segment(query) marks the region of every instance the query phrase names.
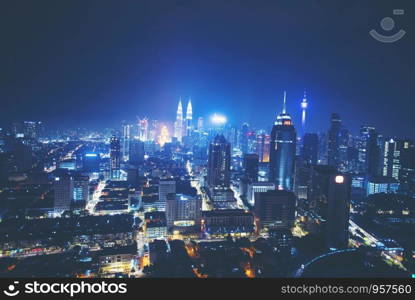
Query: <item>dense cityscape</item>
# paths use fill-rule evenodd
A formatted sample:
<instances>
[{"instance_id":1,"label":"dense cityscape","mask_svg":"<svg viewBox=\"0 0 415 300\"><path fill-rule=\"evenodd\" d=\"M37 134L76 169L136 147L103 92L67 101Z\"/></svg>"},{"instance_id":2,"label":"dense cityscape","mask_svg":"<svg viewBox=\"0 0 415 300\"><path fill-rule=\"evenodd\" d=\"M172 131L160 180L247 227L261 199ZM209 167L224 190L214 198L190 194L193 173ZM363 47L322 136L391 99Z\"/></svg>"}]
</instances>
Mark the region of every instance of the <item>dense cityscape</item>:
<instances>
[{"instance_id":1,"label":"dense cityscape","mask_svg":"<svg viewBox=\"0 0 415 300\"><path fill-rule=\"evenodd\" d=\"M277 277L411 277L415 270L415 241L413 237L415 206L415 146L412 140L397 136L386 136L376 130L375 124L362 124L359 132L348 131L339 112L327 116L327 127L315 132L308 131L308 95L305 91L303 99L293 99L284 91L273 109L276 115L267 128L259 128L247 123L232 125L224 114L216 113L205 119L191 106L198 98L183 97L170 101L171 120L163 120L144 116L120 123L119 127L96 131L80 128L57 131L41 121L17 121L0 130L0 277L150 278L173 277L208 278L217 277L255 278ZM295 102L296 112L287 111L287 101ZM301 124L293 123L292 112L301 115Z\"/></svg>"}]
</instances>

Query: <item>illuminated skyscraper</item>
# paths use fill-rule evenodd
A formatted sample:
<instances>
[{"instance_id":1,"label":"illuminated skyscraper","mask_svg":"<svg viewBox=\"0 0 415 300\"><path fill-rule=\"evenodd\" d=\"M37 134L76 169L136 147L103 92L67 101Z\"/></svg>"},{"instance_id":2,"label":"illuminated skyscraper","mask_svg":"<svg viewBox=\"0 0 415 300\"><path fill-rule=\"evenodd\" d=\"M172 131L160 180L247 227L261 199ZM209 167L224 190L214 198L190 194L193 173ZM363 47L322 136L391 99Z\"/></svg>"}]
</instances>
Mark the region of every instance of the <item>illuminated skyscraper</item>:
<instances>
[{"instance_id":1,"label":"illuminated skyscraper","mask_svg":"<svg viewBox=\"0 0 415 300\"><path fill-rule=\"evenodd\" d=\"M305 130L306 116L306 110L308 106L307 97L306 98L306 93L304 90L304 95L303 99L301 103L302 115L302 133L305 134Z\"/></svg>"},{"instance_id":2,"label":"illuminated skyscraper","mask_svg":"<svg viewBox=\"0 0 415 300\"><path fill-rule=\"evenodd\" d=\"M181 99L180 98L176 115L176 120L174 124L174 137L176 137L178 141L182 142L183 132L183 111Z\"/></svg>"},{"instance_id":3,"label":"illuminated skyscraper","mask_svg":"<svg viewBox=\"0 0 415 300\"><path fill-rule=\"evenodd\" d=\"M191 133L192 128L193 130L192 121L192 108L191 99L189 99L189 101L187 105L186 113L185 136L189 136Z\"/></svg>"},{"instance_id":4,"label":"illuminated skyscraper","mask_svg":"<svg viewBox=\"0 0 415 300\"><path fill-rule=\"evenodd\" d=\"M277 119L271 131L270 154L269 177L270 181L274 183L279 190L292 190L293 184L294 167L296 147L296 132L292 122L291 116L286 111L286 93L284 92L283 110L277 117Z\"/></svg>"},{"instance_id":5,"label":"illuminated skyscraper","mask_svg":"<svg viewBox=\"0 0 415 300\"><path fill-rule=\"evenodd\" d=\"M110 143L110 179L112 180L116 180L120 179L120 173L121 151L120 142L119 138L115 135L114 134L111 138Z\"/></svg>"},{"instance_id":6,"label":"illuminated skyscraper","mask_svg":"<svg viewBox=\"0 0 415 300\"><path fill-rule=\"evenodd\" d=\"M269 162L270 148L270 134L260 133L257 135L256 148L256 153L258 154L260 163L261 162Z\"/></svg>"},{"instance_id":7,"label":"illuminated skyscraper","mask_svg":"<svg viewBox=\"0 0 415 300\"><path fill-rule=\"evenodd\" d=\"M128 161L129 157L129 146L131 138L131 132L132 126L133 125L124 123L123 126L122 146L122 158L124 162Z\"/></svg>"}]
</instances>

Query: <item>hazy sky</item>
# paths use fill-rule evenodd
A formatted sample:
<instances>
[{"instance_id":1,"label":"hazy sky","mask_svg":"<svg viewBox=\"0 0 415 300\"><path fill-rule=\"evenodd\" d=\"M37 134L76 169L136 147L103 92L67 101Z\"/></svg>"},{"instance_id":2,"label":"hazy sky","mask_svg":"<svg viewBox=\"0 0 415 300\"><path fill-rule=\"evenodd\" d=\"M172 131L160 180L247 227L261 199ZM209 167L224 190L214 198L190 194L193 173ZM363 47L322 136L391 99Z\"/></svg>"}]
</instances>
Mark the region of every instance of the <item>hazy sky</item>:
<instances>
[{"instance_id":1,"label":"hazy sky","mask_svg":"<svg viewBox=\"0 0 415 300\"><path fill-rule=\"evenodd\" d=\"M224 113L234 123L246 121L254 125L265 127L272 124L281 108L283 91L287 89L288 111L294 116L295 124L299 126L300 102L305 88L309 96L308 131L327 131L331 112L338 112L347 128L356 131L363 124L373 125L386 135L393 135L415 137L415 79L415 13L413 1L289 0L161 0L49 1L2 1L0 5L0 64L0 122L4 126L10 121L28 119L45 121L50 126L74 127L79 126L103 127L118 126L123 119L132 120L139 116L172 121L175 117L178 98L192 96L194 117L209 115L214 112ZM372 28L383 34L393 34L403 28L408 34L401 40L390 45L376 41L368 33ZM380 21L387 15L395 20L395 28L388 33L380 27ZM392 9L405 9L405 15L393 16Z\"/></svg>"}]
</instances>

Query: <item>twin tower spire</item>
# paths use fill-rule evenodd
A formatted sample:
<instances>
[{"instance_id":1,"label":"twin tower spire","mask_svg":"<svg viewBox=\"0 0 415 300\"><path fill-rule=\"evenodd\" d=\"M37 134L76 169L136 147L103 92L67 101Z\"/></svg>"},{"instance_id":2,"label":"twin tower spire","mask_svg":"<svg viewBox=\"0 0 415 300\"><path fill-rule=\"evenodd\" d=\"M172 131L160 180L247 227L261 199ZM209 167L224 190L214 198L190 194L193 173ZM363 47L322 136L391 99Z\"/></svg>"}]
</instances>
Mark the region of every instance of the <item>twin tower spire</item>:
<instances>
[{"instance_id":1,"label":"twin tower spire","mask_svg":"<svg viewBox=\"0 0 415 300\"><path fill-rule=\"evenodd\" d=\"M183 120L183 112L182 101L181 96L179 102L178 106L176 120ZM191 98L189 98L189 101L187 105L186 114L186 120L192 120L192 109Z\"/></svg>"},{"instance_id":2,"label":"twin tower spire","mask_svg":"<svg viewBox=\"0 0 415 300\"><path fill-rule=\"evenodd\" d=\"M192 106L190 97L189 99L186 110L186 115L184 120L183 115L183 109L181 96L180 98L177 111L176 120L174 124L174 137L176 137L178 141L182 141L182 138L189 135L192 128Z\"/></svg>"}]
</instances>

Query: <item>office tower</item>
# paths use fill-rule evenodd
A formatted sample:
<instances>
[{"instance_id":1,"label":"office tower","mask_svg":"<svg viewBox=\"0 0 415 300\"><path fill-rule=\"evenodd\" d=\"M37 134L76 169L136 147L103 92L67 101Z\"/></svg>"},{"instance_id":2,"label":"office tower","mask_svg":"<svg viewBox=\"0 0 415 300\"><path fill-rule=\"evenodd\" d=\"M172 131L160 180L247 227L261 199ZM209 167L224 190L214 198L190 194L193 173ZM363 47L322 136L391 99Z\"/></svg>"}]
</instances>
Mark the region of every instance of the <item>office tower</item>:
<instances>
[{"instance_id":1,"label":"office tower","mask_svg":"<svg viewBox=\"0 0 415 300\"><path fill-rule=\"evenodd\" d=\"M399 176L401 168L401 153L404 149L409 148L411 143L409 141L401 140L390 139L390 140L385 142L384 150L383 155L383 176L396 178L396 180L400 180Z\"/></svg>"},{"instance_id":2,"label":"office tower","mask_svg":"<svg viewBox=\"0 0 415 300\"><path fill-rule=\"evenodd\" d=\"M351 190L351 177L337 171L335 167L324 165L314 166L312 172L311 194L310 205L313 214L317 219L317 223L321 224L321 229L325 237L327 247L333 249L348 248L348 237L349 217Z\"/></svg>"},{"instance_id":3,"label":"office tower","mask_svg":"<svg viewBox=\"0 0 415 300\"><path fill-rule=\"evenodd\" d=\"M415 145L409 145L408 147L403 149L401 154L401 158L400 181L400 185L402 192L410 196L415 197Z\"/></svg>"},{"instance_id":4,"label":"office tower","mask_svg":"<svg viewBox=\"0 0 415 300\"><path fill-rule=\"evenodd\" d=\"M296 132L292 122L291 116L286 111L286 94L284 91L284 99L282 112L279 114L271 132L270 154L269 173L269 181L274 182L279 190L292 190L293 186L294 165L295 161L296 141Z\"/></svg>"},{"instance_id":5,"label":"office tower","mask_svg":"<svg viewBox=\"0 0 415 300\"><path fill-rule=\"evenodd\" d=\"M319 144L318 135L314 133L306 133L303 138L303 141L301 151L301 157L303 161L307 163L312 165L316 165L317 164L318 156L318 148Z\"/></svg>"},{"instance_id":6,"label":"office tower","mask_svg":"<svg viewBox=\"0 0 415 300\"><path fill-rule=\"evenodd\" d=\"M136 166L143 162L144 161L145 149L145 144L143 141L137 140L136 139L131 141L130 142L129 159L129 163Z\"/></svg>"},{"instance_id":7,"label":"office tower","mask_svg":"<svg viewBox=\"0 0 415 300\"><path fill-rule=\"evenodd\" d=\"M328 150L328 142L327 133L323 132L318 134L319 138L318 157L318 164L322 164L323 165L327 164L328 160L327 158Z\"/></svg>"},{"instance_id":8,"label":"office tower","mask_svg":"<svg viewBox=\"0 0 415 300\"><path fill-rule=\"evenodd\" d=\"M120 142L119 138L115 135L113 135L110 140L110 179L112 180L116 180L120 179L121 172L120 167L121 159Z\"/></svg>"},{"instance_id":9,"label":"office tower","mask_svg":"<svg viewBox=\"0 0 415 300\"><path fill-rule=\"evenodd\" d=\"M335 167L336 169L339 167L340 163L339 151L340 149L340 139L341 121L340 117L337 113L333 113L331 116L331 124L330 128L328 132L328 165Z\"/></svg>"},{"instance_id":10,"label":"office tower","mask_svg":"<svg viewBox=\"0 0 415 300\"><path fill-rule=\"evenodd\" d=\"M159 184L158 193L159 191L159 197L158 201L159 203L159 207L164 208L159 210L164 211L166 206L167 196L169 194L175 194L176 192L176 181L172 179L160 179Z\"/></svg>"},{"instance_id":11,"label":"office tower","mask_svg":"<svg viewBox=\"0 0 415 300\"><path fill-rule=\"evenodd\" d=\"M308 105L306 94L305 90L303 99L301 103L302 115L302 130L303 136L305 133L306 115L306 112Z\"/></svg>"},{"instance_id":12,"label":"office tower","mask_svg":"<svg viewBox=\"0 0 415 300\"><path fill-rule=\"evenodd\" d=\"M214 139L209 145L208 164L208 170L207 181L209 186L212 187L218 186L225 187L229 187L230 183L230 165L231 161L230 144L226 140L223 135L217 135Z\"/></svg>"},{"instance_id":13,"label":"office tower","mask_svg":"<svg viewBox=\"0 0 415 300\"><path fill-rule=\"evenodd\" d=\"M89 199L89 177L87 176L78 175L73 177L73 198L74 202L82 201L83 202L87 203Z\"/></svg>"},{"instance_id":14,"label":"office tower","mask_svg":"<svg viewBox=\"0 0 415 300\"><path fill-rule=\"evenodd\" d=\"M256 182L248 184L247 191L247 201L248 201L250 205L254 206L256 197L258 193L262 193L266 192L270 190L275 190L275 184L270 182Z\"/></svg>"},{"instance_id":15,"label":"office tower","mask_svg":"<svg viewBox=\"0 0 415 300\"><path fill-rule=\"evenodd\" d=\"M259 161L264 163L269 162L270 148L270 135L263 133L261 133L257 135L256 149L256 153L257 153L259 157Z\"/></svg>"},{"instance_id":16,"label":"office tower","mask_svg":"<svg viewBox=\"0 0 415 300\"><path fill-rule=\"evenodd\" d=\"M180 98L179 102L176 115L176 120L174 124L174 137L180 142L182 141L183 133L183 111L181 99Z\"/></svg>"},{"instance_id":17,"label":"office tower","mask_svg":"<svg viewBox=\"0 0 415 300\"><path fill-rule=\"evenodd\" d=\"M54 193L54 209L55 213L59 214L71 209L71 203L73 199L74 183L72 177L68 175L64 175L59 177L55 177L53 185Z\"/></svg>"},{"instance_id":18,"label":"office tower","mask_svg":"<svg viewBox=\"0 0 415 300\"><path fill-rule=\"evenodd\" d=\"M293 190L298 199L298 206L305 210L308 206L308 198L310 187L310 183L311 169L313 165L308 161L299 156L296 157L295 169L294 186Z\"/></svg>"},{"instance_id":19,"label":"office tower","mask_svg":"<svg viewBox=\"0 0 415 300\"><path fill-rule=\"evenodd\" d=\"M149 122L147 118L144 118L140 119L139 117L137 125L138 129L138 139L143 142L148 140L149 133L148 132Z\"/></svg>"},{"instance_id":20,"label":"office tower","mask_svg":"<svg viewBox=\"0 0 415 300\"><path fill-rule=\"evenodd\" d=\"M185 136L190 136L193 129L192 120L193 119L192 112L192 106L191 99L189 99L189 101L187 105L186 113Z\"/></svg>"},{"instance_id":21,"label":"office tower","mask_svg":"<svg viewBox=\"0 0 415 300\"><path fill-rule=\"evenodd\" d=\"M374 127L362 126L360 130L360 136L358 144L359 162L359 171L367 174L370 176L379 176L381 173L381 148L378 144L378 138L379 136Z\"/></svg>"},{"instance_id":22,"label":"office tower","mask_svg":"<svg viewBox=\"0 0 415 300\"><path fill-rule=\"evenodd\" d=\"M350 137L351 139L349 132L346 128L342 127L340 130L339 141L339 157L338 155L339 161L339 170L345 172L349 170L348 154L348 150L350 142Z\"/></svg>"},{"instance_id":23,"label":"office tower","mask_svg":"<svg viewBox=\"0 0 415 300\"><path fill-rule=\"evenodd\" d=\"M168 194L166 200L166 213L167 225L170 230L173 226L176 229L180 229L182 227L196 226L200 225L202 201L200 197L198 196L193 197L193 196L182 194Z\"/></svg>"},{"instance_id":24,"label":"office tower","mask_svg":"<svg viewBox=\"0 0 415 300\"><path fill-rule=\"evenodd\" d=\"M257 182L258 180L258 174L259 158L257 154L245 154L243 158L243 167L245 175L250 182Z\"/></svg>"},{"instance_id":25,"label":"office tower","mask_svg":"<svg viewBox=\"0 0 415 300\"><path fill-rule=\"evenodd\" d=\"M85 153L83 157L83 170L86 172L99 172L100 170L100 158L99 154L95 153Z\"/></svg>"},{"instance_id":26,"label":"office tower","mask_svg":"<svg viewBox=\"0 0 415 300\"><path fill-rule=\"evenodd\" d=\"M241 130L240 139L240 149L243 155L244 154L248 153L248 137L249 125L246 123L245 122L242 126Z\"/></svg>"},{"instance_id":27,"label":"office tower","mask_svg":"<svg viewBox=\"0 0 415 300\"><path fill-rule=\"evenodd\" d=\"M295 209L296 203L295 196L292 192L283 190L269 190L269 191L257 194L255 198L255 215L259 220L261 228L276 229L289 229L293 226L295 218Z\"/></svg>"},{"instance_id":28,"label":"office tower","mask_svg":"<svg viewBox=\"0 0 415 300\"><path fill-rule=\"evenodd\" d=\"M128 161L129 157L129 150L130 146L129 145L131 138L131 132L132 126L133 125L124 123L122 127L123 131L122 140L122 159L124 162Z\"/></svg>"}]
</instances>

